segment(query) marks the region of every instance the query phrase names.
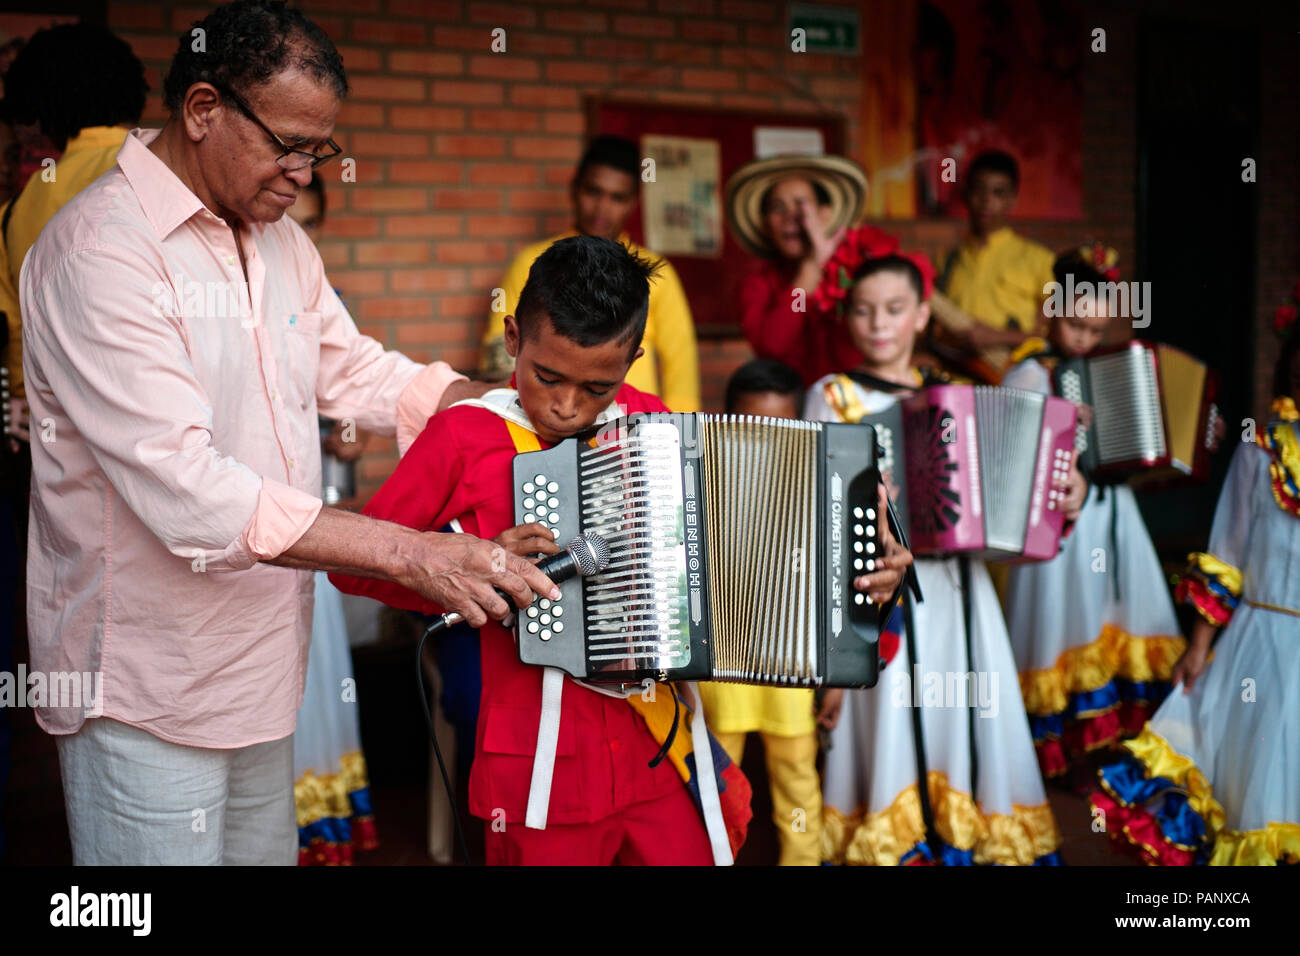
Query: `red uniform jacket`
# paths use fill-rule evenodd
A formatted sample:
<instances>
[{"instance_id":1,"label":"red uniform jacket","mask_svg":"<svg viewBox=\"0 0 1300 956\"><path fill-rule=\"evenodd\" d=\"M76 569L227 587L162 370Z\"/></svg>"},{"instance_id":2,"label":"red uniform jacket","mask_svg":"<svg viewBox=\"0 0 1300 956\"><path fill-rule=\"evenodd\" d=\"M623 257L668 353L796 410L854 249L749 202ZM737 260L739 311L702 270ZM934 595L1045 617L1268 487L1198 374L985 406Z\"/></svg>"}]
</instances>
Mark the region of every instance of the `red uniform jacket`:
<instances>
[{"instance_id":1,"label":"red uniform jacket","mask_svg":"<svg viewBox=\"0 0 1300 956\"><path fill-rule=\"evenodd\" d=\"M825 375L857 367L863 360L861 353L854 347L844 325L834 314L819 310L812 303L813 289L805 290L804 303L805 311L795 312L791 270L779 263L768 262L746 279L741 289L741 323L743 332L757 357L783 361L798 371L807 386Z\"/></svg>"},{"instance_id":2,"label":"red uniform jacket","mask_svg":"<svg viewBox=\"0 0 1300 956\"><path fill-rule=\"evenodd\" d=\"M504 420L486 409L456 406L434 416L385 484L364 509L364 514L422 530L438 530L457 518L465 531L487 539L514 525L511 467L516 451ZM549 814L550 824L591 823L641 801L660 797L685 785L669 760L650 770L647 765L660 749L630 705L565 681ZM471 814L486 819L498 819L503 810L507 824L524 822L541 709L541 669L520 663L513 634L494 620L481 629L482 693L469 795ZM443 611L411 590L388 582L331 573L330 579L342 591L371 597L392 606L432 614ZM615 399L630 413L668 410L657 398L624 385Z\"/></svg>"}]
</instances>

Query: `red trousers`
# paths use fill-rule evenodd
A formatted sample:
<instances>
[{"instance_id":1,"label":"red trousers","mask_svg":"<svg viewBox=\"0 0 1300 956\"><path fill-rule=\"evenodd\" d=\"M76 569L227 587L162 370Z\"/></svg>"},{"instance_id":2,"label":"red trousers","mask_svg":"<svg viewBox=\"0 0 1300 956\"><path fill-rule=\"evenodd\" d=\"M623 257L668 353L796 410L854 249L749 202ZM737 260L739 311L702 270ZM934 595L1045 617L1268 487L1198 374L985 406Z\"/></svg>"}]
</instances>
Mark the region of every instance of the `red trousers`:
<instances>
[{"instance_id":1,"label":"red trousers","mask_svg":"<svg viewBox=\"0 0 1300 956\"><path fill-rule=\"evenodd\" d=\"M485 821L486 861L488 865L524 866L691 865L713 865L713 857L702 817L683 784L665 796L634 804L592 823L548 826L545 830L528 829L522 822L504 824Z\"/></svg>"}]
</instances>

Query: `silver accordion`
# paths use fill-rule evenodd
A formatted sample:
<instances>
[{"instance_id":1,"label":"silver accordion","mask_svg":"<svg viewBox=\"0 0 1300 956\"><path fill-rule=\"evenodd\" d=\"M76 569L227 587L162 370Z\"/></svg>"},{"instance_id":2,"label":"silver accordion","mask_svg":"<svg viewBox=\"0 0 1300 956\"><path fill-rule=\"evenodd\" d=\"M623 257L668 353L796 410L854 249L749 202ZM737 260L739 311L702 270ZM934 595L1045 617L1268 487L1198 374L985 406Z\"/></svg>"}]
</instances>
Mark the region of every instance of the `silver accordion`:
<instances>
[{"instance_id":1,"label":"silver accordion","mask_svg":"<svg viewBox=\"0 0 1300 956\"><path fill-rule=\"evenodd\" d=\"M569 439L548 450L518 454L513 467L516 521L546 523L562 542L582 533L597 533L609 543L612 557L603 573L564 581L560 601L537 600L518 617L518 650L523 663L557 667L579 679L610 683L694 679L799 687L868 687L877 681L879 633L893 606L877 606L852 588L853 577L872 571L883 550L878 498L880 480L875 432L868 426L727 415L636 414L610 424L589 440Z\"/></svg>"}]
</instances>

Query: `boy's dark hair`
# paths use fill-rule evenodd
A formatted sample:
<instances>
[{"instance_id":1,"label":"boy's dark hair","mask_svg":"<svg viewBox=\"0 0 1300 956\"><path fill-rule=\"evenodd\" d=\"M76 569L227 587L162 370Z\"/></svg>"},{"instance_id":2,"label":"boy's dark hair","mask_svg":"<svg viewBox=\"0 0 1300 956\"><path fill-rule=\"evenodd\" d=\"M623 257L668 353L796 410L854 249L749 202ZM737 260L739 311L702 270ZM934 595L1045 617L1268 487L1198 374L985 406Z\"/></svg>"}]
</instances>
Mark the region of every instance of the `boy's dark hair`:
<instances>
[{"instance_id":1,"label":"boy's dark hair","mask_svg":"<svg viewBox=\"0 0 1300 956\"><path fill-rule=\"evenodd\" d=\"M602 135L594 138L588 146L579 163L574 178L575 183L580 181L591 166L606 166L627 174L637 179L640 167L640 158L638 148L634 142L624 137L612 135Z\"/></svg>"},{"instance_id":2,"label":"boy's dark hair","mask_svg":"<svg viewBox=\"0 0 1300 956\"><path fill-rule=\"evenodd\" d=\"M148 88L143 65L126 42L101 26L85 23L59 25L36 32L15 57L4 79L4 111L13 122L26 125L35 123L59 150L84 128L137 123L143 111Z\"/></svg>"},{"instance_id":3,"label":"boy's dark hair","mask_svg":"<svg viewBox=\"0 0 1300 956\"><path fill-rule=\"evenodd\" d=\"M273 0L239 0L219 7L180 35L178 49L164 82L164 103L173 115L177 114L191 85L207 81L218 87L225 86L239 94L264 83L285 69L296 68L329 86L340 99L347 95L348 85L341 56L327 35L301 12ZM195 36L194 29L201 29L203 33Z\"/></svg>"},{"instance_id":4,"label":"boy's dark hair","mask_svg":"<svg viewBox=\"0 0 1300 956\"><path fill-rule=\"evenodd\" d=\"M1019 168L1016 159L1009 153L999 150L991 150L979 153L971 162L967 170L965 182L968 188L973 184L977 174L981 172L989 172L1003 174L1010 178L1013 189L1018 191L1019 185Z\"/></svg>"},{"instance_id":5,"label":"boy's dark hair","mask_svg":"<svg viewBox=\"0 0 1300 956\"><path fill-rule=\"evenodd\" d=\"M819 207L825 207L831 205L831 196L821 182L814 178L792 176L787 178L803 178L810 186L814 194L815 199ZM760 212L765 215L768 211L771 194L775 188L782 180L778 180L765 189L760 200Z\"/></svg>"},{"instance_id":6,"label":"boy's dark hair","mask_svg":"<svg viewBox=\"0 0 1300 956\"><path fill-rule=\"evenodd\" d=\"M924 301L924 277L915 263L904 257L892 254L865 259L853 274L851 281L855 284L879 272L895 272L905 275L910 285L916 293L918 301Z\"/></svg>"},{"instance_id":7,"label":"boy's dark hair","mask_svg":"<svg viewBox=\"0 0 1300 956\"><path fill-rule=\"evenodd\" d=\"M785 363L771 359L753 359L735 371L727 383L725 397L725 409L729 414L733 411L741 397L745 395L774 393L794 398L798 413L802 416L804 395L803 383L799 373Z\"/></svg>"},{"instance_id":8,"label":"boy's dark hair","mask_svg":"<svg viewBox=\"0 0 1300 956\"><path fill-rule=\"evenodd\" d=\"M649 281L659 273L660 265L609 239L580 235L556 241L533 262L515 312L521 341L535 334L539 322L547 318L557 334L586 348L611 342L628 343L630 353L640 346L648 311Z\"/></svg>"},{"instance_id":9,"label":"boy's dark hair","mask_svg":"<svg viewBox=\"0 0 1300 956\"><path fill-rule=\"evenodd\" d=\"M1293 396L1300 388L1300 369L1295 368L1300 357L1300 319L1292 323L1288 336L1284 340L1274 371L1274 397L1285 396Z\"/></svg>"},{"instance_id":10,"label":"boy's dark hair","mask_svg":"<svg viewBox=\"0 0 1300 956\"><path fill-rule=\"evenodd\" d=\"M1081 255L1078 249L1074 248L1060 253L1054 261L1052 269L1055 281L1065 286L1068 276L1073 276L1073 286L1085 282L1096 284L1106 282L1106 276Z\"/></svg>"}]
</instances>

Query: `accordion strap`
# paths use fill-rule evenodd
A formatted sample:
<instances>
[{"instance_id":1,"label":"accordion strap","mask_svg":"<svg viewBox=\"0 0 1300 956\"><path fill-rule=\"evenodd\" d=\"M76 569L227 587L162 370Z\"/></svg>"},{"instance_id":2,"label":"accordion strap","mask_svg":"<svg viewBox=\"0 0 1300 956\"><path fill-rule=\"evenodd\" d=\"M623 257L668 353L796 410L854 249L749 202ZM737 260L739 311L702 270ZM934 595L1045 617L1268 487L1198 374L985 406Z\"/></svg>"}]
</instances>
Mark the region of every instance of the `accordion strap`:
<instances>
[{"instance_id":1,"label":"accordion strap","mask_svg":"<svg viewBox=\"0 0 1300 956\"><path fill-rule=\"evenodd\" d=\"M938 862L941 845L935 825L928 784L928 762L925 748L921 708L914 703L911 709L914 754L916 763L920 808L924 829L924 839L933 859ZM904 591L902 601L905 640L910 665L913 669L914 679L919 678L920 670L913 617L913 604L911 594Z\"/></svg>"},{"instance_id":2,"label":"accordion strap","mask_svg":"<svg viewBox=\"0 0 1300 956\"><path fill-rule=\"evenodd\" d=\"M548 667L543 669L542 682L542 698L538 733L526 810L525 827L533 829L546 829L555 759L557 748L563 686L565 675L561 669Z\"/></svg>"},{"instance_id":3,"label":"accordion strap","mask_svg":"<svg viewBox=\"0 0 1300 956\"><path fill-rule=\"evenodd\" d=\"M963 622L965 646L968 671L973 683L975 676L973 653L973 624L970 558L963 554L959 559ZM967 703L970 770L970 797L977 807L979 803L977 791L979 775L979 765L976 732L977 721L975 708L969 700L969 690Z\"/></svg>"}]
</instances>

